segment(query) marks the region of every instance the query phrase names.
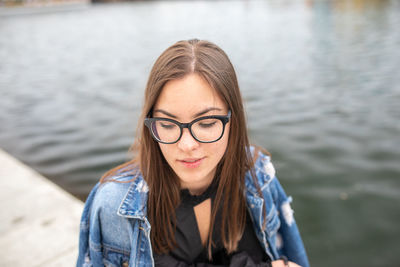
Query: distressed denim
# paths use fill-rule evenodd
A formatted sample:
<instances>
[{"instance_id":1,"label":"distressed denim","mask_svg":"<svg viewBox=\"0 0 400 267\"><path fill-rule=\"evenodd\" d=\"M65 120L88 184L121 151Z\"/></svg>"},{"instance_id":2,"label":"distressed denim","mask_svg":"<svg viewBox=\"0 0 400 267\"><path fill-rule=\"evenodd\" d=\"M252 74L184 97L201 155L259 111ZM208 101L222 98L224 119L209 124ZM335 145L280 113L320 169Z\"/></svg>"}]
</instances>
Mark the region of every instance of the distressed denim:
<instances>
[{"instance_id":1,"label":"distressed denim","mask_svg":"<svg viewBox=\"0 0 400 267\"><path fill-rule=\"evenodd\" d=\"M150 231L151 227L146 217L148 188L146 183L139 173L133 181L134 175L126 173L122 173L111 178L125 183L109 182L95 185L88 197L85 204L80 225L79 251L77 266L141 266L146 267L154 266L150 237ZM245 179L247 204L255 232L262 246L271 259L275 260L284 255L294 262L304 267L308 267L309 265L305 249L296 224L290 204L293 198L287 197L275 174L275 170L268 156L260 153L254 168L255 173L262 192L262 197L257 193L257 189L249 172L246 175ZM264 229L263 208L266 212L266 224Z\"/></svg>"}]
</instances>

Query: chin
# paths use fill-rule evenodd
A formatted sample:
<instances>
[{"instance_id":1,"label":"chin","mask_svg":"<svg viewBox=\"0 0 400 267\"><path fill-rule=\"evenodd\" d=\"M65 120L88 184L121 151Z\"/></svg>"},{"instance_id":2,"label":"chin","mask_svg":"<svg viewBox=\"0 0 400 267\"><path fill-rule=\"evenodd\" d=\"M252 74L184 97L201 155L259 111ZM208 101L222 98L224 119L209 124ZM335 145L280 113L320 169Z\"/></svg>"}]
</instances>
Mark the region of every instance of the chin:
<instances>
[{"instance_id":1,"label":"chin","mask_svg":"<svg viewBox=\"0 0 400 267\"><path fill-rule=\"evenodd\" d=\"M178 174L179 179L184 183L187 185L201 183L207 180L209 176L209 173L202 173L204 172L196 174L192 173L181 173L181 175Z\"/></svg>"}]
</instances>

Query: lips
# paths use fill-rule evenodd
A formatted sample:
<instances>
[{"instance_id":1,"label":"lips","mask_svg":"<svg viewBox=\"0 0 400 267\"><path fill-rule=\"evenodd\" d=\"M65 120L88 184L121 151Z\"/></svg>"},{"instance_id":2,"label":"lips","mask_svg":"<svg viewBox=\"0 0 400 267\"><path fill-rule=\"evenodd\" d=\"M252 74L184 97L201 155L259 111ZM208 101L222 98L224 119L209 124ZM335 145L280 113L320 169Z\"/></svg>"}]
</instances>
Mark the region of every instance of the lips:
<instances>
[{"instance_id":1,"label":"lips","mask_svg":"<svg viewBox=\"0 0 400 267\"><path fill-rule=\"evenodd\" d=\"M180 163L185 167L190 168L195 168L199 166L203 160L205 158L187 158L180 160L176 160Z\"/></svg>"}]
</instances>

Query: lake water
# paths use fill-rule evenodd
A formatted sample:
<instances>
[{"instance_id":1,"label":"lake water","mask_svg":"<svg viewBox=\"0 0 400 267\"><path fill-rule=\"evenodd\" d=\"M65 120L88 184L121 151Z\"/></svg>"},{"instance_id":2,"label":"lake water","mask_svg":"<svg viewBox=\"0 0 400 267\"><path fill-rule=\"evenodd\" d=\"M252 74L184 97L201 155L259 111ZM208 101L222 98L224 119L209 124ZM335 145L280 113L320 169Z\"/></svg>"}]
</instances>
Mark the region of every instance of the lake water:
<instances>
[{"instance_id":1,"label":"lake water","mask_svg":"<svg viewBox=\"0 0 400 267\"><path fill-rule=\"evenodd\" d=\"M130 156L127 151L133 140L147 76L156 57L167 47L178 40L197 37L215 42L227 52L236 68L245 102L252 142L266 148L271 152L278 175L287 192L294 197L295 215L313 266L399 266L400 244L400 104L400 2L380 0L314 1L279 0L251 1L154 1L94 5L76 11L0 17L0 147L34 168L81 199L85 198L91 188L107 169L127 160Z\"/></svg>"}]
</instances>

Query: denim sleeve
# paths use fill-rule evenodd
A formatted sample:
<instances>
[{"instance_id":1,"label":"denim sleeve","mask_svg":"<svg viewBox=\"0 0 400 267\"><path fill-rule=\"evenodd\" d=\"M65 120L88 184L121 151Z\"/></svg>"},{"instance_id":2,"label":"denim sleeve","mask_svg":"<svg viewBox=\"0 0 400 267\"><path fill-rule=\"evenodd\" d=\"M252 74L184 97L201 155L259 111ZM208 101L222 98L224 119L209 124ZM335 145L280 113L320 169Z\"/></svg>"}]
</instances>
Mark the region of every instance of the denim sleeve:
<instances>
[{"instance_id":1,"label":"denim sleeve","mask_svg":"<svg viewBox=\"0 0 400 267\"><path fill-rule=\"evenodd\" d=\"M293 214L294 213L290 205L292 198L287 196L284 190L276 177L271 181L271 190L277 207L279 212L279 217L281 224L278 234L280 235L281 249L281 254L287 256L289 260L294 262L304 267L309 267L309 264L307 256L299 231L295 220Z\"/></svg>"},{"instance_id":2,"label":"denim sleeve","mask_svg":"<svg viewBox=\"0 0 400 267\"><path fill-rule=\"evenodd\" d=\"M89 243L90 235L94 233L89 231L90 227L90 220L91 220L90 216L93 203L93 200L99 186L99 183L97 183L92 190L89 195L85 203L80 223L79 244L79 250L78 257L76 265L77 267L84 266L86 267L91 266L98 266L92 263L90 256L90 247ZM100 232L97 233L100 234Z\"/></svg>"}]
</instances>

